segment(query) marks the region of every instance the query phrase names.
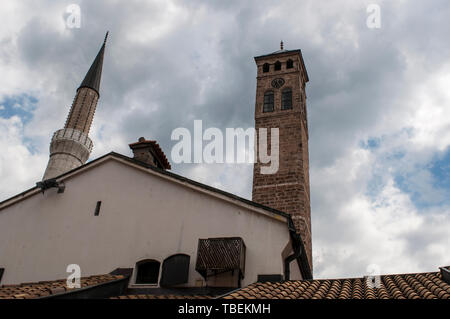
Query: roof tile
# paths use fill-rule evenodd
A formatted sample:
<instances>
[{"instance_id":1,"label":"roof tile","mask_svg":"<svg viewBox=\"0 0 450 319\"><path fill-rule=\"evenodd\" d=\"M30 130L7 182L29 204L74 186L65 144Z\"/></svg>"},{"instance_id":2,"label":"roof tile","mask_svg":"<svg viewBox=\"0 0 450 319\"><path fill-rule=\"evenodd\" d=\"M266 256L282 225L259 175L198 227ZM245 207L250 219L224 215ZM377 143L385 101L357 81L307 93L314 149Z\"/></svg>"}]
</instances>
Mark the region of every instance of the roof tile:
<instances>
[{"instance_id":1,"label":"roof tile","mask_svg":"<svg viewBox=\"0 0 450 319\"><path fill-rule=\"evenodd\" d=\"M374 287L368 286L365 278L340 279L330 280L313 280L287 281L280 283L256 283L225 296L226 299L246 299L250 298L267 299L279 298L286 299L333 299L337 298L342 299L387 299L391 298L400 299L450 299L450 285L442 280L440 273L433 273L389 275L380 276L380 287Z\"/></svg>"}]
</instances>

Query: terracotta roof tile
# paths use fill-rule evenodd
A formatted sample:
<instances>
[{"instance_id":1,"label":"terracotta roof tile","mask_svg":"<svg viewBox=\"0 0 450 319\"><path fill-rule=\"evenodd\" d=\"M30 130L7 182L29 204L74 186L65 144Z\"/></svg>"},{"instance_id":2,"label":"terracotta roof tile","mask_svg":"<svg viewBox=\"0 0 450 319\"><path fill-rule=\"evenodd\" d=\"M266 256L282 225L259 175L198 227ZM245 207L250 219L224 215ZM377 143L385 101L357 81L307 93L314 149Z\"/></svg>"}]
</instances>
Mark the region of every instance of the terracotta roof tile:
<instances>
[{"instance_id":1,"label":"terracotta roof tile","mask_svg":"<svg viewBox=\"0 0 450 319\"><path fill-rule=\"evenodd\" d=\"M16 285L0 285L0 299L24 299L37 298L57 294L75 290L76 289L69 289L66 285L66 280L60 279L61 280L49 281L45 281L24 283ZM96 276L83 277L80 279L81 287L93 286L98 284L125 278L121 275L94 275Z\"/></svg>"},{"instance_id":2,"label":"terracotta roof tile","mask_svg":"<svg viewBox=\"0 0 450 319\"><path fill-rule=\"evenodd\" d=\"M308 280L277 282L258 282L224 296L225 299L344 299L387 299L391 298L398 299L450 299L450 284L446 283L439 272L428 273L389 275L384 275L380 277L379 287L369 286L365 278L360 278L325 280ZM65 280L58 280L54 281L46 281L16 285L6 285L0 286L0 299L21 299L36 298L65 292L70 290L65 285ZM210 295L154 295L139 294L114 297L111 299L210 299L215 297ZM103 275L80 278L83 287L95 285L123 278L125 276Z\"/></svg>"},{"instance_id":3,"label":"terracotta roof tile","mask_svg":"<svg viewBox=\"0 0 450 319\"><path fill-rule=\"evenodd\" d=\"M387 299L391 298L398 299L450 299L450 285L443 280L439 272L434 272L430 273L409 274L389 275L384 275L380 277L379 287L373 287L366 282L366 278L337 279L331 280L314 280L288 281L280 283L254 283L245 288L235 291L224 297L227 299L246 299L250 298L267 299L279 298L282 299L343 299Z\"/></svg>"}]
</instances>

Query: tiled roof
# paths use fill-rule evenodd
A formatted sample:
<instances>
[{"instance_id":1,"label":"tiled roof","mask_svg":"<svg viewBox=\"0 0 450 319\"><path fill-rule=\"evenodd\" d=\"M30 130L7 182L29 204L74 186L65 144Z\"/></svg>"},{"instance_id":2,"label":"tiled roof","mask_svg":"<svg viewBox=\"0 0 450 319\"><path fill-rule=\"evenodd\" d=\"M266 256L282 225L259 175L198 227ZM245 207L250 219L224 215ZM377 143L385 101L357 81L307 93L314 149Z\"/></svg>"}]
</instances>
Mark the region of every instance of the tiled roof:
<instances>
[{"instance_id":1,"label":"tiled roof","mask_svg":"<svg viewBox=\"0 0 450 319\"><path fill-rule=\"evenodd\" d=\"M379 288L371 288L366 282L366 278L337 279L325 280L301 280L295 281L255 283L221 297L227 299L450 299L450 284L446 283L440 272L391 275L381 275ZM0 285L0 299L31 299L51 296L68 292L73 292L82 289L67 289L65 279L53 281L44 281L32 283L25 283L18 285ZM218 298L213 294L194 294L190 295L186 294L128 294L120 295L110 299L207 299ZM98 275L81 278L81 288L92 287L125 278L125 275Z\"/></svg>"},{"instance_id":2,"label":"tiled roof","mask_svg":"<svg viewBox=\"0 0 450 319\"><path fill-rule=\"evenodd\" d=\"M323 280L293 281L289 281L274 283L267 282L261 283L255 283L232 293L224 297L226 299L450 299L450 285L443 280L440 272L432 272L428 273L407 274L395 275L384 275L380 277L380 284L379 288L371 288L366 283L366 278Z\"/></svg>"},{"instance_id":3,"label":"tiled roof","mask_svg":"<svg viewBox=\"0 0 450 319\"><path fill-rule=\"evenodd\" d=\"M214 296L206 295L157 295L143 294L139 294L137 295L125 295L116 297L112 297L109 299L212 299L213 297Z\"/></svg>"},{"instance_id":4,"label":"tiled roof","mask_svg":"<svg viewBox=\"0 0 450 319\"><path fill-rule=\"evenodd\" d=\"M29 283L24 283L17 285L0 285L0 299L32 299L54 295L66 292L79 290L75 288L69 289L66 285L66 279L60 279L62 280L50 281L44 281ZM126 278L122 275L93 275L95 276L83 277L80 280L81 288L83 288L109 282L116 280Z\"/></svg>"}]
</instances>

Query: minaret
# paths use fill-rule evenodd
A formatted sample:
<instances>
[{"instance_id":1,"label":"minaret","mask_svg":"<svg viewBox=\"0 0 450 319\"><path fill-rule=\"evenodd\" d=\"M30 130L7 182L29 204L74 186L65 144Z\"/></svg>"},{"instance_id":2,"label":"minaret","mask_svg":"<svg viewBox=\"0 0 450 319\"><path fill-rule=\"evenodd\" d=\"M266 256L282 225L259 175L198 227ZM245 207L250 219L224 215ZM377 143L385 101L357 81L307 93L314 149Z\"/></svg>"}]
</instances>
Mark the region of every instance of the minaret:
<instances>
[{"instance_id":1,"label":"minaret","mask_svg":"<svg viewBox=\"0 0 450 319\"><path fill-rule=\"evenodd\" d=\"M104 42L94 61L77 91L74 99L67 119L64 128L59 130L54 133L50 146L50 158L42 180L51 179L82 165L87 161L94 145L88 135L96 108L99 97L99 92L103 61L105 46L108 34L106 34Z\"/></svg>"},{"instance_id":2,"label":"minaret","mask_svg":"<svg viewBox=\"0 0 450 319\"><path fill-rule=\"evenodd\" d=\"M308 138L308 130L305 85L309 81L302 55L301 50L285 50L281 41L279 50L266 55L255 57L257 68L257 81L255 111L255 126L257 134L260 128L267 128L269 133L271 128L279 128L279 170L273 174L261 174L260 166L266 166L258 162L254 165L252 200L262 204L291 214L297 232L301 235L310 267L312 273L312 254L311 231L310 201ZM269 148L270 151L270 137L267 137Z\"/></svg>"}]
</instances>

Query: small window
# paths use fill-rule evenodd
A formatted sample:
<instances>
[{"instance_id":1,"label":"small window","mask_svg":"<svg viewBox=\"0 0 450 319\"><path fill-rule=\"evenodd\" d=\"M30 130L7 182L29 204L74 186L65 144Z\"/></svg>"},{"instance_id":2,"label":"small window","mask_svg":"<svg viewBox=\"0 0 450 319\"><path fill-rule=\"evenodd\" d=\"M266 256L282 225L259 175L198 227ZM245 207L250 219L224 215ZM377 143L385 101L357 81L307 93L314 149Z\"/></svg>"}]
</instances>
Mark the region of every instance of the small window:
<instances>
[{"instance_id":1,"label":"small window","mask_svg":"<svg viewBox=\"0 0 450 319\"><path fill-rule=\"evenodd\" d=\"M267 63L266 62L263 66L263 73L265 73L269 72L270 68L270 65Z\"/></svg>"},{"instance_id":2,"label":"small window","mask_svg":"<svg viewBox=\"0 0 450 319\"><path fill-rule=\"evenodd\" d=\"M264 99L263 112L272 112L274 109L274 93L273 91L269 91L264 94Z\"/></svg>"},{"instance_id":3,"label":"small window","mask_svg":"<svg viewBox=\"0 0 450 319\"><path fill-rule=\"evenodd\" d=\"M97 201L96 207L95 209L94 216L99 216L101 205L102 202L101 201Z\"/></svg>"},{"instance_id":4,"label":"small window","mask_svg":"<svg viewBox=\"0 0 450 319\"><path fill-rule=\"evenodd\" d=\"M276 62L274 67L275 71L277 71L281 70L281 63L282 62L278 61Z\"/></svg>"},{"instance_id":5,"label":"small window","mask_svg":"<svg viewBox=\"0 0 450 319\"><path fill-rule=\"evenodd\" d=\"M292 109L292 90L289 88L282 90L282 110L291 109Z\"/></svg>"},{"instance_id":6,"label":"small window","mask_svg":"<svg viewBox=\"0 0 450 319\"><path fill-rule=\"evenodd\" d=\"M0 268L0 284L4 273L5 268L4 270L4 268Z\"/></svg>"},{"instance_id":7,"label":"small window","mask_svg":"<svg viewBox=\"0 0 450 319\"><path fill-rule=\"evenodd\" d=\"M293 60L289 59L286 64L286 68L288 69L293 68Z\"/></svg>"},{"instance_id":8,"label":"small window","mask_svg":"<svg viewBox=\"0 0 450 319\"><path fill-rule=\"evenodd\" d=\"M144 260L136 264L136 269L137 271L135 283L138 284L157 284L158 282L160 266L160 262L159 262L155 260Z\"/></svg>"},{"instance_id":9,"label":"small window","mask_svg":"<svg viewBox=\"0 0 450 319\"><path fill-rule=\"evenodd\" d=\"M162 271L160 283L160 287L167 287L187 283L188 281L189 272L190 256L183 254L177 254L171 256L164 260L162 267Z\"/></svg>"}]
</instances>

